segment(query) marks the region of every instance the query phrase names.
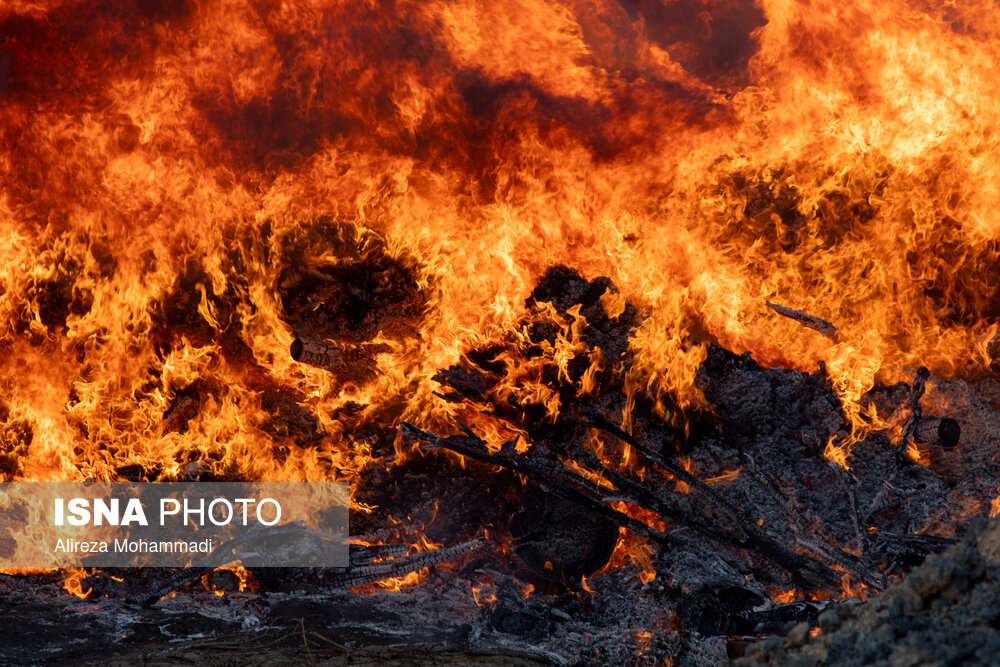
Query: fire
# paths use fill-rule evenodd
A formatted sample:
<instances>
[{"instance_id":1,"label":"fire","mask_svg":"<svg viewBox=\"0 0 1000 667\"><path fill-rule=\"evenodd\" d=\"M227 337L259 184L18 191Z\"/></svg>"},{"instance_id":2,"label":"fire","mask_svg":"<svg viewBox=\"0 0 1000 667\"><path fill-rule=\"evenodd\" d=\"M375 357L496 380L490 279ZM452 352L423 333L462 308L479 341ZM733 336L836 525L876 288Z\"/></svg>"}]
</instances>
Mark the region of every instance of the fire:
<instances>
[{"instance_id":1,"label":"fire","mask_svg":"<svg viewBox=\"0 0 1000 667\"><path fill-rule=\"evenodd\" d=\"M375 582L374 586L380 588L392 591L399 591L406 587L410 587L416 585L429 576L429 568L425 567L418 570L409 572L405 575L396 577L389 577ZM407 547L407 555L435 550L442 548L443 544L433 542L422 534L416 540ZM367 545L372 544L353 539L352 544ZM358 587L358 589L371 590L373 586L366 585ZM383 558L377 558L372 562L377 563L386 560ZM244 590L242 586L245 579L241 575L241 591ZM433 522L433 518L428 522Z\"/></svg>"},{"instance_id":2,"label":"fire","mask_svg":"<svg viewBox=\"0 0 1000 667\"><path fill-rule=\"evenodd\" d=\"M835 463L845 470L850 470L850 466L847 463L847 457L850 452L850 444L845 443L837 444L833 444L837 440L836 436L831 436L824 450L824 455L826 459Z\"/></svg>"},{"instance_id":3,"label":"fire","mask_svg":"<svg viewBox=\"0 0 1000 667\"><path fill-rule=\"evenodd\" d=\"M634 303L645 319L631 341L622 426L630 429L629 408L643 398L671 425L684 426L683 411L704 406L693 377L710 341L763 362L810 370L822 361L852 423L851 437L826 447L826 456L846 469L849 448L868 427L857 401L877 380L901 367L927 366L938 376L974 377L994 365L1000 257L998 10L972 3L828 2L708 3L696 12L648 3L401 1L388 9L322 0L293 0L281 3L118 3L114 12L69 2L8 3L1 9L0 76L0 311L7 326L0 332L0 478L7 480L226 479L355 481L363 467L406 457L368 427L402 420L447 429L458 415L437 393L434 372L516 329L525 297L548 265L565 262L589 277L607 275L620 290L600 297L609 318ZM503 391L512 402L530 395L555 420L561 400L530 366ZM302 337L336 344L337 367L319 368L293 360L290 346ZM772 299L835 324L835 339L804 328L765 307ZM581 347L579 311L549 351L563 369ZM579 389L585 394L607 360L594 357ZM496 447L519 434L484 435Z\"/></svg>"},{"instance_id":4,"label":"fire","mask_svg":"<svg viewBox=\"0 0 1000 667\"><path fill-rule=\"evenodd\" d=\"M403 588L413 586L417 584L428 576L429 572L429 568L424 567L418 571L411 572L401 577L391 577L379 581L375 584L381 588L392 591L399 591Z\"/></svg>"},{"instance_id":5,"label":"fire","mask_svg":"<svg viewBox=\"0 0 1000 667\"><path fill-rule=\"evenodd\" d=\"M638 578L644 585L656 580L657 570L655 563L655 551L652 545L646 541L622 529L611 557L606 566L592 576L598 576L620 568L628 562L638 571ZM584 588L590 592L594 591L584 582Z\"/></svg>"},{"instance_id":6,"label":"fire","mask_svg":"<svg viewBox=\"0 0 1000 667\"><path fill-rule=\"evenodd\" d=\"M471 590L475 604L480 607L486 607L494 605L499 600L493 589L493 585L484 584L479 585L472 585Z\"/></svg>"},{"instance_id":7,"label":"fire","mask_svg":"<svg viewBox=\"0 0 1000 667\"><path fill-rule=\"evenodd\" d=\"M738 479L741 472L740 468L725 471L719 475L703 480L710 485L724 483L730 483Z\"/></svg>"},{"instance_id":8,"label":"fire","mask_svg":"<svg viewBox=\"0 0 1000 667\"><path fill-rule=\"evenodd\" d=\"M693 472L693 465L690 457L680 457L679 460L684 470L688 472ZM682 481L678 481L676 489L678 492L687 494L691 492L688 484Z\"/></svg>"},{"instance_id":9,"label":"fire","mask_svg":"<svg viewBox=\"0 0 1000 667\"><path fill-rule=\"evenodd\" d=\"M83 589L83 580L89 576L87 572L82 568L68 568L63 583L63 588L71 594L82 599L88 598L92 592L92 588Z\"/></svg>"},{"instance_id":10,"label":"fire","mask_svg":"<svg viewBox=\"0 0 1000 667\"><path fill-rule=\"evenodd\" d=\"M772 592L771 596L775 601L783 603L790 603L796 601L799 597L798 590L792 589L791 590L777 591Z\"/></svg>"}]
</instances>

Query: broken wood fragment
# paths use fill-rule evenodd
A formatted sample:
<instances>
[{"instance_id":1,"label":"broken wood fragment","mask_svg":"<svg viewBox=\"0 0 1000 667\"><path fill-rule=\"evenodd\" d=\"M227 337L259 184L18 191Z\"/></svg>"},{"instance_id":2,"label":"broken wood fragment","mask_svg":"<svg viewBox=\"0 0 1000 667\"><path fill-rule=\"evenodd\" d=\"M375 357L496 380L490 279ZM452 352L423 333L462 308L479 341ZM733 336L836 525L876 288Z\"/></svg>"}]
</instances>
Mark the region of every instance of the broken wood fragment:
<instances>
[{"instance_id":1,"label":"broken wood fragment","mask_svg":"<svg viewBox=\"0 0 1000 667\"><path fill-rule=\"evenodd\" d=\"M392 349L385 343L361 343L356 345L336 342L319 338L297 337L292 343L289 350L291 358L295 361L328 371L338 376L338 380L364 383L373 378L377 372L376 356Z\"/></svg>"},{"instance_id":2,"label":"broken wood fragment","mask_svg":"<svg viewBox=\"0 0 1000 667\"><path fill-rule=\"evenodd\" d=\"M538 576L575 588L580 587L581 577L588 577L604 567L612 556L619 537L618 524L554 493L542 490L538 485L528 485L521 494L519 511L510 519L509 530L514 553L524 566Z\"/></svg>"},{"instance_id":3,"label":"broken wood fragment","mask_svg":"<svg viewBox=\"0 0 1000 667\"><path fill-rule=\"evenodd\" d=\"M420 429L402 420L400 424L402 433L426 442L424 449L428 451L446 449L482 462L508 468L577 503L607 517L638 534L646 536L668 547L677 546L677 541L670 536L607 505L602 498L593 483L588 480L564 480L551 473L552 468L528 460L505 455L503 448L499 454L493 454L475 434L460 426L468 434L442 437ZM513 452L513 443L509 443L509 450Z\"/></svg>"},{"instance_id":4,"label":"broken wood fragment","mask_svg":"<svg viewBox=\"0 0 1000 667\"><path fill-rule=\"evenodd\" d=\"M164 597L178 588L207 574L220 567L241 562L247 557L257 555L251 552L241 552L240 547L252 546L257 540L275 538L287 538L293 536L317 536L323 539L342 539L335 535L306 527L302 521L271 527L262 527L224 542L194 565L180 570L142 594L132 597L128 601L144 607L150 607Z\"/></svg>"},{"instance_id":5,"label":"broken wood fragment","mask_svg":"<svg viewBox=\"0 0 1000 667\"><path fill-rule=\"evenodd\" d=\"M848 498L852 522L856 538L859 544L861 555L861 571L867 574L871 566L871 545L864 527L857 499L857 479L852 475L848 476L850 472L834 461L829 464L836 474Z\"/></svg>"},{"instance_id":6,"label":"broken wood fragment","mask_svg":"<svg viewBox=\"0 0 1000 667\"><path fill-rule=\"evenodd\" d=\"M790 308L776 304L770 301L765 301L767 306L782 316L792 319L834 341L839 343L839 333L837 328L831 323L818 317L809 314L803 311Z\"/></svg>"},{"instance_id":7,"label":"broken wood fragment","mask_svg":"<svg viewBox=\"0 0 1000 667\"><path fill-rule=\"evenodd\" d=\"M903 427L903 431L900 439L899 448L900 456L904 455L916 428L922 417L922 411L919 402L925 391L926 387L926 383L929 377L929 371L926 367L922 366L917 370L907 403L909 410L909 415Z\"/></svg>"},{"instance_id":8,"label":"broken wood fragment","mask_svg":"<svg viewBox=\"0 0 1000 667\"><path fill-rule=\"evenodd\" d=\"M484 544L484 540L478 538L453 546L406 556L409 546L402 544L375 545L368 547L361 545L351 545L350 567L326 579L330 587L348 588L373 583L387 578L403 576L417 570L454 559L478 549ZM168 594L224 565L239 561L239 553L230 554L238 546L264 533L274 535L302 533L317 534L321 533L297 524L290 524L265 531L258 531L248 537L236 538L220 546L216 551L222 552L221 556L213 554L205 561L211 564L185 568L173 574L147 591L128 600L143 607L150 607ZM386 559L376 562L372 562L380 558Z\"/></svg>"},{"instance_id":9,"label":"broken wood fragment","mask_svg":"<svg viewBox=\"0 0 1000 667\"><path fill-rule=\"evenodd\" d=\"M929 370L925 367L921 366L917 371L907 399L905 405L909 412L906 420L903 425L900 440L896 447L892 469L872 501L863 523L868 523L876 512L888 505L886 494L898 491L893 484L898 474L906 463L908 447L913 436L917 425L922 417L922 411L919 402L926 389L926 382L929 377Z\"/></svg>"},{"instance_id":10,"label":"broken wood fragment","mask_svg":"<svg viewBox=\"0 0 1000 667\"><path fill-rule=\"evenodd\" d=\"M453 560L481 548L485 543L483 539L478 538L457 545L387 560L363 566L350 568L327 579L330 585L334 587L349 588L374 583L381 580L405 575L423 568Z\"/></svg>"},{"instance_id":11,"label":"broken wood fragment","mask_svg":"<svg viewBox=\"0 0 1000 667\"><path fill-rule=\"evenodd\" d=\"M144 593L130 599L126 601L138 604L143 607L150 607L167 595L184 585L193 581L214 570L214 567L189 567L176 572Z\"/></svg>"},{"instance_id":12,"label":"broken wood fragment","mask_svg":"<svg viewBox=\"0 0 1000 667\"><path fill-rule=\"evenodd\" d=\"M349 560L351 567L355 567L369 564L379 559L395 558L405 556L408 550L407 545L398 543L370 545L351 544L349 548Z\"/></svg>"}]
</instances>

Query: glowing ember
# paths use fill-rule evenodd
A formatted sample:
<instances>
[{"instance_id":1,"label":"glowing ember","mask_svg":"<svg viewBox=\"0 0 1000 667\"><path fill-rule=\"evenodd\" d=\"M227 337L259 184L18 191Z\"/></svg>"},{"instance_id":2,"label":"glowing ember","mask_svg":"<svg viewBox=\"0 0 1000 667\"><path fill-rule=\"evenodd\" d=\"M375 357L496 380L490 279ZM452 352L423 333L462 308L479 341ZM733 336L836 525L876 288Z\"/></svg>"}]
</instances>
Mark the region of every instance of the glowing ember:
<instances>
[{"instance_id":1,"label":"glowing ember","mask_svg":"<svg viewBox=\"0 0 1000 667\"><path fill-rule=\"evenodd\" d=\"M63 585L65 590L79 598L88 598L92 592L90 588L84 589L82 583L87 576L86 571L82 568L74 568L67 570Z\"/></svg>"}]
</instances>

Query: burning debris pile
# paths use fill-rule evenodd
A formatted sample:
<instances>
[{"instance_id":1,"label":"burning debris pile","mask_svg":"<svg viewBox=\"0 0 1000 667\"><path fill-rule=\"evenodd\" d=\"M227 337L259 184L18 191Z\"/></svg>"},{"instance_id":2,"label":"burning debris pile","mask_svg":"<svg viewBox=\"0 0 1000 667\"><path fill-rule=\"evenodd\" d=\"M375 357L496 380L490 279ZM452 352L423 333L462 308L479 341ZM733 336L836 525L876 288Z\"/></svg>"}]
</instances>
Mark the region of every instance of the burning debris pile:
<instances>
[{"instance_id":1,"label":"burning debris pile","mask_svg":"<svg viewBox=\"0 0 1000 667\"><path fill-rule=\"evenodd\" d=\"M100 633L112 617L133 651L161 651L155 641L181 638L189 651L201 650L190 634L210 616L214 634L245 633L249 642L272 638L288 651L345 657L353 644L409 647L413 650L483 651L485 655L562 664L584 661L670 660L678 664L704 665L750 649L760 660L755 638L823 629L844 596L877 596L889 580L957 541L970 512L987 514L999 475L990 447L1000 427L1000 411L983 412L992 380L978 386L938 380L919 368L908 383L875 386L863 399L873 419L893 415L849 447L849 421L822 367L811 373L759 366L751 357L710 345L694 379L710 409L682 411L676 404L629 396L627 379L636 363L630 342L643 318L607 278L586 279L572 269L557 265L546 272L526 301L522 317L504 336L435 374L443 398L455 407L459 425L454 434L436 434L402 421L398 429L404 443L419 443L423 451L388 466L371 463L360 471L354 499L374 509L355 517L350 569L192 569L169 573L151 569L84 572L77 585L98 605L85 608L94 628L84 633L69 623L64 630L79 639L77 651L110 650ZM8 576L10 600L32 600L39 618L74 605L53 601ZM929 415L961 394L967 404L951 418ZM174 629L151 633L159 609L173 619ZM303 642L290 641L290 615L301 614ZM379 447L392 452L393 426L382 426ZM15 641L10 655L26 656L31 649ZM54 656L72 660L81 653L55 651ZM840 447L843 457L829 457L830 447Z\"/></svg>"}]
</instances>

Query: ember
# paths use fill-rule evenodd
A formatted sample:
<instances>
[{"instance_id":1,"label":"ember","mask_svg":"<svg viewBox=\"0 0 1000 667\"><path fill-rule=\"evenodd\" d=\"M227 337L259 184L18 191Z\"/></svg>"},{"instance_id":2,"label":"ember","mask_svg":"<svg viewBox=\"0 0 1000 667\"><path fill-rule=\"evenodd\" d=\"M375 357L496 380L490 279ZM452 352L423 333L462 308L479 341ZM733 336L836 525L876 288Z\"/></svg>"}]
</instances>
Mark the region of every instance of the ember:
<instances>
[{"instance_id":1,"label":"ember","mask_svg":"<svg viewBox=\"0 0 1000 667\"><path fill-rule=\"evenodd\" d=\"M968 552L994 532L973 520L1000 513L1000 224L999 10L976 3L576 0L341 2L16 0L0 6L0 419L0 481L342 481L352 487L349 568L250 568L13 570L0 574L1 603L27 630L4 639L3 658L16 662L140 657L177 650L221 660L283 651L310 660L379 656L408 663L489 653L499 662L709 664L741 653L758 662L847 652L846 632L884 620L882 596L913 617L928 616L906 587L891 583L960 540L947 557L986 582L993 572ZM0 555L17 546L7 520L0 522ZM277 541L302 526L274 526Z\"/></svg>"}]
</instances>

